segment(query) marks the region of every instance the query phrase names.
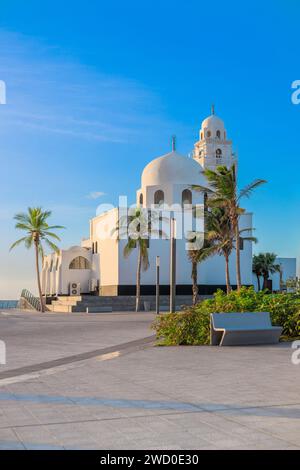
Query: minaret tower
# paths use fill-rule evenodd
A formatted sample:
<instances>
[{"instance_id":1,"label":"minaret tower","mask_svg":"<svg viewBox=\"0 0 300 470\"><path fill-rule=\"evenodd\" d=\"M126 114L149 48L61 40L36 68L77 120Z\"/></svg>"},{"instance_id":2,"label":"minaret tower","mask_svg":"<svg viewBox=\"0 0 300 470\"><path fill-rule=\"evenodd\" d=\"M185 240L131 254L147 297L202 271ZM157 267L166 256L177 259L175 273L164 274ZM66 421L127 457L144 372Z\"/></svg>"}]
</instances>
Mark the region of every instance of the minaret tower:
<instances>
[{"instance_id":1,"label":"minaret tower","mask_svg":"<svg viewBox=\"0 0 300 470\"><path fill-rule=\"evenodd\" d=\"M199 135L200 139L194 146L193 158L204 168L215 170L217 166L224 165L228 167L233 166L231 165L238 162L236 156L232 151L232 141L227 139L226 131L224 126L224 122L214 114L214 104L212 107L212 114L203 121L201 127Z\"/></svg>"}]
</instances>

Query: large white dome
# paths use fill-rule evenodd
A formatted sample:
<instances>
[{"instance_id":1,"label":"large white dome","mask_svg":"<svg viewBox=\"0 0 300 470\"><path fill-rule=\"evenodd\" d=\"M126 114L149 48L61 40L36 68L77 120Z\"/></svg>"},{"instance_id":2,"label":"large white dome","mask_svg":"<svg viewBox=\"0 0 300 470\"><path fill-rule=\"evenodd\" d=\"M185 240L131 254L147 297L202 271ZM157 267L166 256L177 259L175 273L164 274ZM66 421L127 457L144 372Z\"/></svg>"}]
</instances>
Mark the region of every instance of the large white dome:
<instances>
[{"instance_id":1,"label":"large white dome","mask_svg":"<svg viewBox=\"0 0 300 470\"><path fill-rule=\"evenodd\" d=\"M204 175L202 173L203 169L201 165L191 158L185 157L174 151L153 160L146 166L142 174L142 187L151 186L156 186L170 184L204 185L206 182Z\"/></svg>"},{"instance_id":2,"label":"large white dome","mask_svg":"<svg viewBox=\"0 0 300 470\"><path fill-rule=\"evenodd\" d=\"M224 124L223 120L216 116L217 115L212 114L212 115L203 120L201 127L202 130L208 129L211 130L218 130L223 131L224 129Z\"/></svg>"}]
</instances>

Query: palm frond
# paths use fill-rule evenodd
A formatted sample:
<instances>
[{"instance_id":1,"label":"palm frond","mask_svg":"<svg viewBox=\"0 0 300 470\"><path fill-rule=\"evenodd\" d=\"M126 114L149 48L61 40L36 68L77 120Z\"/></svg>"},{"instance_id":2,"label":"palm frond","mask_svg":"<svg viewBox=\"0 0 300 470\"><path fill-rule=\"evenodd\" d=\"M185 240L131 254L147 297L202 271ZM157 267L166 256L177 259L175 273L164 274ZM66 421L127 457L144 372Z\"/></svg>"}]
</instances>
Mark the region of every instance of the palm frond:
<instances>
[{"instance_id":1,"label":"palm frond","mask_svg":"<svg viewBox=\"0 0 300 470\"><path fill-rule=\"evenodd\" d=\"M20 222L18 222L17 224L16 222L15 228L20 230L24 230L28 232L32 232L32 227L31 225Z\"/></svg>"},{"instance_id":2,"label":"palm frond","mask_svg":"<svg viewBox=\"0 0 300 470\"><path fill-rule=\"evenodd\" d=\"M55 252L58 253L60 251L58 246L56 245L51 241L47 238L45 238L43 239L48 246Z\"/></svg>"},{"instance_id":3,"label":"palm frond","mask_svg":"<svg viewBox=\"0 0 300 470\"><path fill-rule=\"evenodd\" d=\"M267 183L267 181L262 179L256 179L243 188L239 193L238 199L240 200L241 198L245 197L249 198L254 190L262 185Z\"/></svg>"},{"instance_id":4,"label":"palm frond","mask_svg":"<svg viewBox=\"0 0 300 470\"><path fill-rule=\"evenodd\" d=\"M255 231L256 229L251 227L249 228L240 229L239 231L240 235L241 233Z\"/></svg>"},{"instance_id":5,"label":"palm frond","mask_svg":"<svg viewBox=\"0 0 300 470\"><path fill-rule=\"evenodd\" d=\"M62 229L67 229L65 228L67 227L58 225L48 226L48 225L46 226L47 230Z\"/></svg>"},{"instance_id":6,"label":"palm frond","mask_svg":"<svg viewBox=\"0 0 300 470\"><path fill-rule=\"evenodd\" d=\"M208 193L209 194L214 192L211 188L199 185L191 185L191 188L195 191L204 193Z\"/></svg>"},{"instance_id":7,"label":"palm frond","mask_svg":"<svg viewBox=\"0 0 300 470\"><path fill-rule=\"evenodd\" d=\"M65 228L63 226L57 225L49 225L46 220L52 215L51 211L43 211L41 207L29 207L26 213L22 212L21 213L17 213L14 217L17 223L15 224L16 229L21 230L27 232L28 236L22 238L26 248L32 248L33 242L38 243L43 240L50 248L56 252L59 250L57 246L46 237L54 238L56 240L60 241L59 236L54 233L53 230ZM15 242L15 243L12 247L16 246L19 243ZM42 249L39 244L39 249L41 252Z\"/></svg>"},{"instance_id":8,"label":"palm frond","mask_svg":"<svg viewBox=\"0 0 300 470\"><path fill-rule=\"evenodd\" d=\"M135 249L137 245L137 242L131 238L129 238L128 241L123 250L123 254L125 258L128 258L131 253L132 253L133 249Z\"/></svg>"},{"instance_id":9,"label":"palm frond","mask_svg":"<svg viewBox=\"0 0 300 470\"><path fill-rule=\"evenodd\" d=\"M13 250L16 246L20 245L21 243L26 241L27 239L27 237L24 237L16 241L10 246L10 250L9 251Z\"/></svg>"},{"instance_id":10,"label":"palm frond","mask_svg":"<svg viewBox=\"0 0 300 470\"><path fill-rule=\"evenodd\" d=\"M61 241L60 237L56 234L52 232L47 231L43 231L42 237L41 237L42 239L49 236L50 237L51 237L59 241Z\"/></svg>"},{"instance_id":11,"label":"palm frond","mask_svg":"<svg viewBox=\"0 0 300 470\"><path fill-rule=\"evenodd\" d=\"M256 237L250 236L243 237L245 236L241 237L240 238L244 241L250 241L254 243L258 243L258 239Z\"/></svg>"}]
</instances>

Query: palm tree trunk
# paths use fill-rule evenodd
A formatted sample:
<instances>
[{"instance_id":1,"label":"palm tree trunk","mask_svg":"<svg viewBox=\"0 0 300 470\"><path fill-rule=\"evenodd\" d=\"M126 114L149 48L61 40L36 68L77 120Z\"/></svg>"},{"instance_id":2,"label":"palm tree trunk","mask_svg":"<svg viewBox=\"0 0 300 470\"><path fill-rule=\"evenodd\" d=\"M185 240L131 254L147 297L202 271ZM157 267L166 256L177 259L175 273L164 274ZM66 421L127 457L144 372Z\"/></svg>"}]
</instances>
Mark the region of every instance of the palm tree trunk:
<instances>
[{"instance_id":1,"label":"palm tree trunk","mask_svg":"<svg viewBox=\"0 0 300 470\"><path fill-rule=\"evenodd\" d=\"M193 305L196 305L198 297L198 285L197 266L197 262L193 261L192 262L192 284L193 300L192 298Z\"/></svg>"},{"instance_id":2,"label":"palm tree trunk","mask_svg":"<svg viewBox=\"0 0 300 470\"><path fill-rule=\"evenodd\" d=\"M239 226L238 219L235 224L235 228L236 248L236 269L237 287L238 292L241 288L241 276L240 257L240 243Z\"/></svg>"},{"instance_id":3,"label":"palm tree trunk","mask_svg":"<svg viewBox=\"0 0 300 470\"><path fill-rule=\"evenodd\" d=\"M141 263L142 259L141 254L141 249L139 245L138 246L138 260L136 278L136 312L140 311L141 307L140 289L141 271Z\"/></svg>"},{"instance_id":4,"label":"palm tree trunk","mask_svg":"<svg viewBox=\"0 0 300 470\"><path fill-rule=\"evenodd\" d=\"M41 312L44 312L45 310L43 297L42 292L40 277L39 260L39 245L38 241L35 241L35 251L36 265L36 269L38 288L40 301L41 307Z\"/></svg>"},{"instance_id":5,"label":"palm tree trunk","mask_svg":"<svg viewBox=\"0 0 300 470\"><path fill-rule=\"evenodd\" d=\"M230 279L229 264L229 259L228 255L225 255L225 266L226 266L225 270L226 284L227 293L228 295L231 291Z\"/></svg>"},{"instance_id":6,"label":"palm tree trunk","mask_svg":"<svg viewBox=\"0 0 300 470\"><path fill-rule=\"evenodd\" d=\"M264 291L266 289L268 289L268 280L269 276L268 274L264 274L263 277L264 278L263 287Z\"/></svg>"},{"instance_id":7,"label":"palm tree trunk","mask_svg":"<svg viewBox=\"0 0 300 470\"><path fill-rule=\"evenodd\" d=\"M260 277L257 273L257 279L258 291L261 291Z\"/></svg>"}]
</instances>

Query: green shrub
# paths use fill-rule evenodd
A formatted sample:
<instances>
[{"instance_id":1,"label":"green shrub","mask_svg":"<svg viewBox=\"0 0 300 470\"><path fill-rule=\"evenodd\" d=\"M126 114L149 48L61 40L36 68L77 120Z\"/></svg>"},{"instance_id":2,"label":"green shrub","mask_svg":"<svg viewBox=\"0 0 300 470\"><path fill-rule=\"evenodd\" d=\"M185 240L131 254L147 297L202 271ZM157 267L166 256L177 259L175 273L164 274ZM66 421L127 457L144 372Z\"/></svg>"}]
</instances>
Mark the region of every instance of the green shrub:
<instances>
[{"instance_id":1,"label":"green shrub","mask_svg":"<svg viewBox=\"0 0 300 470\"><path fill-rule=\"evenodd\" d=\"M153 327L157 334L159 340L159 344L166 345L186 345L209 344L210 340L210 314L215 313L263 311L270 312L273 325L283 326L283 336L292 338L300 336L300 296L293 294L269 294L265 292L255 292L253 287L248 288L244 287L239 292L233 291L228 295L219 289L212 299L205 300L192 307L186 307L181 313L162 315L155 320Z\"/></svg>"},{"instance_id":2,"label":"green shrub","mask_svg":"<svg viewBox=\"0 0 300 470\"><path fill-rule=\"evenodd\" d=\"M162 340L159 344L170 346L171 345L186 345L209 344L210 332L210 315L206 312L202 312L200 315L193 307L180 313L172 314L165 314L158 317L153 326L157 333L158 338Z\"/></svg>"}]
</instances>

